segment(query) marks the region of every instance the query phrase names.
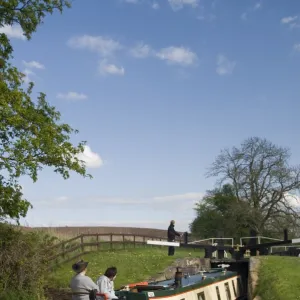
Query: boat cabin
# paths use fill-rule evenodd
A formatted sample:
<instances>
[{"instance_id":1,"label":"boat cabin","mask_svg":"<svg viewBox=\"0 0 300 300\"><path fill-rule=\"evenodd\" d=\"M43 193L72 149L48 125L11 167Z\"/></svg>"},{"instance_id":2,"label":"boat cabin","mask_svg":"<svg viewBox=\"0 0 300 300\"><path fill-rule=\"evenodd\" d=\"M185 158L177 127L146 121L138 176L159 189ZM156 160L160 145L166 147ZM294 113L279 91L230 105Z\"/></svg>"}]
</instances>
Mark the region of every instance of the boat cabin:
<instances>
[{"instance_id":1,"label":"boat cabin","mask_svg":"<svg viewBox=\"0 0 300 300\"><path fill-rule=\"evenodd\" d=\"M175 280L168 280L132 285L124 290L118 292L119 297L128 300L153 300L157 299L166 300L230 300L243 299L244 292L240 276L235 272L227 271L219 268L217 269L212 269L207 272L200 272L194 275L184 274L178 270L175 275Z\"/></svg>"}]
</instances>

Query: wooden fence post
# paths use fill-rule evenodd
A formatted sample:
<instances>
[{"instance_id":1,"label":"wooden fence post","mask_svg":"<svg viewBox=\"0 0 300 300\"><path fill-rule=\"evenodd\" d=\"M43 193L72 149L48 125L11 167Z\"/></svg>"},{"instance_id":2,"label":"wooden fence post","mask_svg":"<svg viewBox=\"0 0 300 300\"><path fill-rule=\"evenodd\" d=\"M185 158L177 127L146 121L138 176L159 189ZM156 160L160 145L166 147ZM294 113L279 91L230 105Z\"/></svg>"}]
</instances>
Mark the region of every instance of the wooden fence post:
<instances>
[{"instance_id":1,"label":"wooden fence post","mask_svg":"<svg viewBox=\"0 0 300 300\"><path fill-rule=\"evenodd\" d=\"M99 235L98 233L96 237L97 239L97 251L99 251L99 245L100 247L99 242Z\"/></svg>"},{"instance_id":2,"label":"wooden fence post","mask_svg":"<svg viewBox=\"0 0 300 300\"><path fill-rule=\"evenodd\" d=\"M60 244L54 245L51 249L57 249L59 253L56 254L49 258L49 261L60 263L62 259L66 259L70 260L74 258L79 256L85 252L83 251L89 251L91 247L93 251L97 246L97 250L101 250L101 237L100 239L101 234L97 233L98 234L82 234L65 241L58 243ZM105 236L110 236L110 240L106 240L105 244L110 243L110 249L114 248L113 243L119 244L123 241L123 249L126 249L126 243L133 243L133 247L136 248L140 244L145 246L143 247L154 247L147 244L147 240L154 240L158 239L162 241L165 238L143 236L139 235L130 235L130 240L126 240L126 236L129 236L128 234L122 234L116 234L120 238L122 235L122 240L120 241L119 239L115 241L113 239L113 234L105 234ZM96 237L96 241L86 241L85 238L90 236ZM69 243L76 241L74 246ZM133 236L133 240L131 240L131 236ZM78 253L78 249L81 251ZM79 243L77 241L80 240ZM1 240L0 243L1 246Z\"/></svg>"},{"instance_id":3,"label":"wooden fence post","mask_svg":"<svg viewBox=\"0 0 300 300\"><path fill-rule=\"evenodd\" d=\"M84 244L83 237L85 236L81 235L80 240L81 238L81 251L84 252Z\"/></svg>"}]
</instances>

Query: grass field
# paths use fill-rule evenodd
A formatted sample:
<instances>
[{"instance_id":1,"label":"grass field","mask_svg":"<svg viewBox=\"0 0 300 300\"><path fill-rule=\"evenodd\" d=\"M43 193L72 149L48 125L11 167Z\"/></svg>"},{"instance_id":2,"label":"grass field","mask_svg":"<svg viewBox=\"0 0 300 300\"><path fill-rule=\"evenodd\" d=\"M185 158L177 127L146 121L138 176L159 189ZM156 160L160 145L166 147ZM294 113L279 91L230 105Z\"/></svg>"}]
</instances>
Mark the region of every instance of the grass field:
<instances>
[{"instance_id":1,"label":"grass field","mask_svg":"<svg viewBox=\"0 0 300 300\"><path fill-rule=\"evenodd\" d=\"M262 300L295 300L300 299L300 258L296 257L270 256L261 257L261 263L259 271L259 275L258 286L255 294L260 296Z\"/></svg>"},{"instance_id":2,"label":"grass field","mask_svg":"<svg viewBox=\"0 0 300 300\"><path fill-rule=\"evenodd\" d=\"M152 247L150 248L141 248L115 251L104 250L87 254L81 258L89 262L87 275L95 281L100 275L104 273L107 267L116 266L118 270L118 274L115 283L115 288L134 282L145 280L150 277L163 270L170 265L178 258L187 257L190 253L194 256L203 257L203 252L200 250L195 251L192 249L176 249L176 254L172 257L167 256L167 247L159 248ZM71 268L72 262L62 265L49 275L49 286L67 288L74 273Z\"/></svg>"}]
</instances>

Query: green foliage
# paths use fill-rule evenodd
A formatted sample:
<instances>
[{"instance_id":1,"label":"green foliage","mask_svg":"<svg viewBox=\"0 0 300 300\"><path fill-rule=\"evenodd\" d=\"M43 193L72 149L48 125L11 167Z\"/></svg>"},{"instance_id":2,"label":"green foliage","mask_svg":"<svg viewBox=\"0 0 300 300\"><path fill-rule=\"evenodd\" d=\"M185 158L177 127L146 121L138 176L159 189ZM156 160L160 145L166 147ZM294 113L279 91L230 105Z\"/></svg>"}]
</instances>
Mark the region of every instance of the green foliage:
<instances>
[{"instance_id":1,"label":"green foliage","mask_svg":"<svg viewBox=\"0 0 300 300\"><path fill-rule=\"evenodd\" d=\"M216 189L212 191L208 191L207 195L197 203L195 208L197 215L193 222L190 225L191 233L195 236L203 238L209 238L216 237L220 234L226 237L237 237L248 235L248 229L249 210L247 210L247 203L238 200L231 185L225 185L220 189Z\"/></svg>"},{"instance_id":2,"label":"green foliage","mask_svg":"<svg viewBox=\"0 0 300 300\"><path fill-rule=\"evenodd\" d=\"M193 255L204 256L202 251L195 252L191 249L176 249L175 256L173 257L167 255L168 247L158 248L150 247L152 248L142 248L126 250L114 250L110 251L104 250L87 254L82 256L83 259L90 262L89 263L87 275L95 281L101 275L103 275L107 267L114 266L118 267L118 274L115 283L115 288L131 283L142 281L147 279L161 271L173 263L175 259L189 256L190 251ZM74 273L71 268L72 262L64 264L51 274L49 280L49 286L56 287L67 288Z\"/></svg>"},{"instance_id":3,"label":"green foliage","mask_svg":"<svg viewBox=\"0 0 300 300\"><path fill-rule=\"evenodd\" d=\"M261 300L294 300L299 299L300 281L300 262L298 257L269 256L260 258L261 264L259 270L259 274L258 285L254 296L258 294L261 298Z\"/></svg>"},{"instance_id":4,"label":"green foliage","mask_svg":"<svg viewBox=\"0 0 300 300\"><path fill-rule=\"evenodd\" d=\"M45 276L48 272L49 265L47 259L50 256L56 253L52 250L48 250L54 243L56 239L41 232L25 232L11 225L4 224L0 224L0 234L1 238L0 251L0 299L43 299L44 292L43 287L46 279Z\"/></svg>"},{"instance_id":5,"label":"green foliage","mask_svg":"<svg viewBox=\"0 0 300 300\"><path fill-rule=\"evenodd\" d=\"M0 173L0 218L8 217L18 219L25 216L31 205L23 196L21 188L18 182L20 176L27 175L35 182L38 178L38 173L45 166L51 167L65 179L70 176L69 172L74 171L83 176L92 177L87 174L83 162L77 158L79 153L83 152L85 143L81 142L77 147L70 142L71 135L78 132L66 124L61 123L59 112L46 101L45 93L40 93L36 101L32 100L33 83L30 83L27 89L23 88L23 79L24 75L11 65L10 61L13 50L8 37L4 34L0 34ZM29 39L47 14L51 14L56 10L62 12L64 7L70 7L70 2L63 0L11 0L9 1L0 1L0 26L18 24L22 27L25 36Z\"/></svg>"},{"instance_id":6,"label":"green foliage","mask_svg":"<svg viewBox=\"0 0 300 300\"><path fill-rule=\"evenodd\" d=\"M230 183L233 188L234 194L239 203L246 202L252 217L249 225L252 229L259 233L266 231L272 232L275 228L276 224L289 224L294 227L299 227L297 223L298 217L298 213L291 203L290 199L292 195L298 192L300 187L300 166L290 166L289 162L290 156L289 149L277 146L265 139L254 137L244 141L239 148L233 147L231 150L227 149L222 150L220 154L212 165L207 176L218 176L218 184Z\"/></svg>"}]
</instances>

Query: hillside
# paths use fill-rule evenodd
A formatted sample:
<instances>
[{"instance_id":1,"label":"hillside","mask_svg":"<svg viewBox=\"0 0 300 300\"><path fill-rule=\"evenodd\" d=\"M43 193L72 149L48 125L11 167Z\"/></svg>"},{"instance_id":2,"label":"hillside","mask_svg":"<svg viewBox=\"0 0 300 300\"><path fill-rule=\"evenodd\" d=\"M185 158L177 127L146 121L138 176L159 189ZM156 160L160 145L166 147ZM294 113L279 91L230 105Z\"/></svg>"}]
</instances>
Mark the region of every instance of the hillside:
<instances>
[{"instance_id":1,"label":"hillside","mask_svg":"<svg viewBox=\"0 0 300 300\"><path fill-rule=\"evenodd\" d=\"M154 248L142 248L126 250L104 251L90 253L82 256L83 259L89 262L88 271L87 275L96 280L98 276L104 273L107 267L116 266L118 270L118 274L115 283L116 288L129 283L145 280L159 272L163 271L166 267L170 265L178 258L190 256L189 253L196 256L203 256L203 252L190 249L176 249L176 254L172 257L167 255L167 247L163 248ZM49 286L67 288L71 278L74 274L71 268L72 262L63 264L63 265L50 274L49 281Z\"/></svg>"},{"instance_id":2,"label":"hillside","mask_svg":"<svg viewBox=\"0 0 300 300\"><path fill-rule=\"evenodd\" d=\"M270 256L266 256L264 257L260 257L260 261L259 274L258 285L255 294L260 296L262 300L294 300L299 299L300 289L300 258L296 257Z\"/></svg>"},{"instance_id":3,"label":"hillside","mask_svg":"<svg viewBox=\"0 0 300 300\"><path fill-rule=\"evenodd\" d=\"M101 226L87 227L81 226L83 227L70 227L67 226L63 227L22 227L22 229L27 230L41 230L47 232L52 235L66 238L70 238L78 235L87 233L106 234L127 234L141 236L148 236L160 238L167 236L167 230L159 229L148 228L128 227Z\"/></svg>"}]
</instances>

